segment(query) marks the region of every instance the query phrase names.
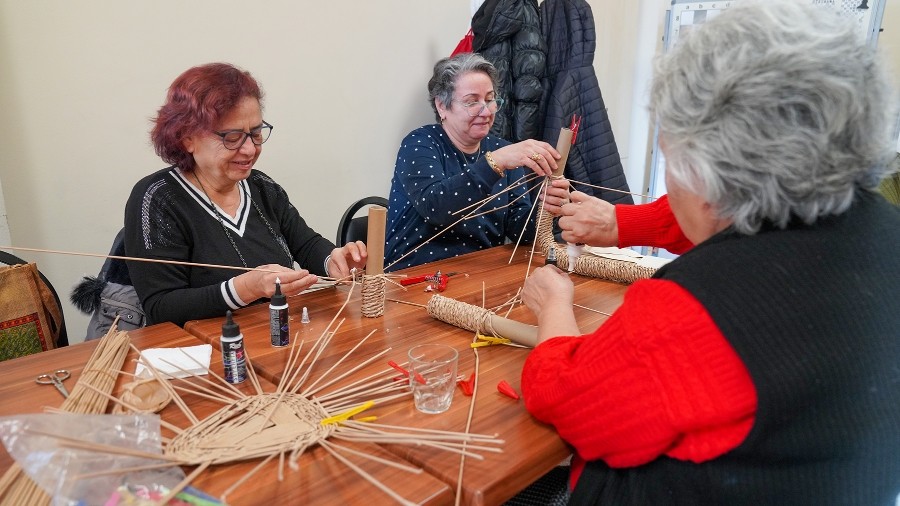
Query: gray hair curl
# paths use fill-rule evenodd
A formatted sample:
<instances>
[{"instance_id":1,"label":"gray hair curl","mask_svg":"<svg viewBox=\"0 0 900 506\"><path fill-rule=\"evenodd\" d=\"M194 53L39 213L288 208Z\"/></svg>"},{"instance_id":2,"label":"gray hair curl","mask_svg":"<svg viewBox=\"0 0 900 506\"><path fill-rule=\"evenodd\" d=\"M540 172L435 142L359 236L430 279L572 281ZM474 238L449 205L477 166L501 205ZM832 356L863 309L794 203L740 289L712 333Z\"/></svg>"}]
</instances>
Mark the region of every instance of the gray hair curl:
<instances>
[{"instance_id":1,"label":"gray hair curl","mask_svg":"<svg viewBox=\"0 0 900 506\"><path fill-rule=\"evenodd\" d=\"M498 90L499 75L495 67L487 59L476 53L462 53L455 56L442 58L434 65L433 74L428 83L429 100L434 111L436 120L440 121L440 116L435 103L435 98L448 109L452 109L452 101L457 79L464 74L471 72L480 72L486 74L491 80L494 90Z\"/></svg>"},{"instance_id":2,"label":"gray hair curl","mask_svg":"<svg viewBox=\"0 0 900 506\"><path fill-rule=\"evenodd\" d=\"M829 10L792 1L767 1L743 0L683 37L673 50L657 59L650 100L651 113L659 120L660 135L666 146L667 170L676 183L690 188L715 206L721 218L730 218L736 231L753 235L766 220L782 228L795 216L810 224L821 216L843 213L851 204L857 187L872 191L889 172L888 162L893 153L892 128L896 119L895 97L886 69L875 51L866 45L852 23Z\"/></svg>"}]
</instances>

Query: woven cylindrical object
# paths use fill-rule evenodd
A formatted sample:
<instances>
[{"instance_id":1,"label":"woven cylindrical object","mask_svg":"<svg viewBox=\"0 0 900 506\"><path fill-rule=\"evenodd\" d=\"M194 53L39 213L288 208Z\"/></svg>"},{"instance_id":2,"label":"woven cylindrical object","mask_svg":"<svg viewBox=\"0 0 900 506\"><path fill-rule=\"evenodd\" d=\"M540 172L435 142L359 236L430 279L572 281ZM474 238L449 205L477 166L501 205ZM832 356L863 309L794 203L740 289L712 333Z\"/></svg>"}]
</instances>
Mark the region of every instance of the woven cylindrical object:
<instances>
[{"instance_id":1,"label":"woven cylindrical object","mask_svg":"<svg viewBox=\"0 0 900 506\"><path fill-rule=\"evenodd\" d=\"M436 294L428 301L427 312L434 318L464 329L486 335L507 338L518 344L532 347L536 345L537 337L537 327L499 316L488 310Z\"/></svg>"},{"instance_id":2,"label":"woven cylindrical object","mask_svg":"<svg viewBox=\"0 0 900 506\"><path fill-rule=\"evenodd\" d=\"M629 284L639 279L649 278L655 273L656 269L638 265L636 263L599 257L592 255L581 255L575 261L571 272L591 277L625 284ZM553 217L548 213L542 212L538 221L537 238L542 253L546 256L551 248L555 248L558 267L563 270L569 270L570 260L566 247L557 243L553 235L552 226Z\"/></svg>"},{"instance_id":3,"label":"woven cylindrical object","mask_svg":"<svg viewBox=\"0 0 900 506\"><path fill-rule=\"evenodd\" d=\"M361 294L361 314L366 317L372 318L382 316L385 308L385 278L383 274L378 275L363 275Z\"/></svg>"}]
</instances>

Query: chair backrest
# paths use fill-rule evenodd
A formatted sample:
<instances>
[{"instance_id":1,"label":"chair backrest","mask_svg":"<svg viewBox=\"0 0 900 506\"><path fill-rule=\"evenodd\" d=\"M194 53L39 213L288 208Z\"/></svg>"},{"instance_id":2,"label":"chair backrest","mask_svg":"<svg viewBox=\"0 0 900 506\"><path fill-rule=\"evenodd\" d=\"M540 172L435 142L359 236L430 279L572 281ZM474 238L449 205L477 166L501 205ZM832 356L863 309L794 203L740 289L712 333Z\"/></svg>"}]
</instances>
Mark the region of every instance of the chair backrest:
<instances>
[{"instance_id":1,"label":"chair backrest","mask_svg":"<svg viewBox=\"0 0 900 506\"><path fill-rule=\"evenodd\" d=\"M60 324L60 330L56 345L58 347L68 346L68 340L62 304L56 290L43 273L38 270L39 277L52 294L59 310L59 313L62 317ZM0 251L0 265L23 265L28 263L28 262L14 255L4 251Z\"/></svg>"},{"instance_id":2,"label":"chair backrest","mask_svg":"<svg viewBox=\"0 0 900 506\"><path fill-rule=\"evenodd\" d=\"M377 196L370 196L359 200L355 202L346 210L339 223L335 244L340 247L347 243L359 240L363 241L367 241L368 216L363 216L355 218L356 213L366 206L371 205L379 205L386 208L388 205L388 199Z\"/></svg>"}]
</instances>

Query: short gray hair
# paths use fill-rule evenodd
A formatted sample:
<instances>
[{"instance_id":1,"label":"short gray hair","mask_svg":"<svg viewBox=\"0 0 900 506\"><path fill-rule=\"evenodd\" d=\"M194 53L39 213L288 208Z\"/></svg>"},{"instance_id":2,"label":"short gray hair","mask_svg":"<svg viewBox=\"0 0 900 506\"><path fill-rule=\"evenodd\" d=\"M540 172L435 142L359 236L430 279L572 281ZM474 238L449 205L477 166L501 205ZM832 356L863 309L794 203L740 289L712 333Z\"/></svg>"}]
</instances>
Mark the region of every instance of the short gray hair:
<instances>
[{"instance_id":1,"label":"short gray hair","mask_svg":"<svg viewBox=\"0 0 900 506\"><path fill-rule=\"evenodd\" d=\"M442 58L435 64L432 76L428 83L429 100L434 111L436 120L441 121L439 113L435 104L435 98L448 109L452 109L452 100L457 80L461 76L470 72L480 72L486 74L491 80L495 93L498 89L499 75L495 67L487 59L476 53L462 53L455 56Z\"/></svg>"},{"instance_id":2,"label":"short gray hair","mask_svg":"<svg viewBox=\"0 0 900 506\"><path fill-rule=\"evenodd\" d=\"M845 212L858 188L873 190L889 172L888 163L894 151L892 133L896 113L894 92L884 64L858 33L854 24L829 10L792 1L765 1L743 0L683 37L673 50L657 59L650 101L651 111L659 122L660 136L666 146L668 175L715 205L721 218L731 218L738 233L755 234L766 220L782 228L795 216L810 224L821 216Z\"/></svg>"}]
</instances>

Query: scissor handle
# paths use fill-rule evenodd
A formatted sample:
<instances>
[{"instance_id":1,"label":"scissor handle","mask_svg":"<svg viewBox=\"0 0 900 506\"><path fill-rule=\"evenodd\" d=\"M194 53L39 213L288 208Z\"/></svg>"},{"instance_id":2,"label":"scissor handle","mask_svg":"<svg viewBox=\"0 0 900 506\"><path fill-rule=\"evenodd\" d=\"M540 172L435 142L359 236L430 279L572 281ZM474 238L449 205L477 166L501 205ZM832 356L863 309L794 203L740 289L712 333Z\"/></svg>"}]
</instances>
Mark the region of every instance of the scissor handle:
<instances>
[{"instance_id":1,"label":"scissor handle","mask_svg":"<svg viewBox=\"0 0 900 506\"><path fill-rule=\"evenodd\" d=\"M64 398L67 398L69 394L62 382L64 380L70 377L69 371L62 369L64 370L58 370L52 373L41 374L35 379L36 383L44 385L54 385Z\"/></svg>"},{"instance_id":2,"label":"scissor handle","mask_svg":"<svg viewBox=\"0 0 900 506\"><path fill-rule=\"evenodd\" d=\"M70 378L70 371L63 369L54 371L54 372L52 373L47 373L39 375L36 379L37 383L49 385Z\"/></svg>"}]
</instances>

